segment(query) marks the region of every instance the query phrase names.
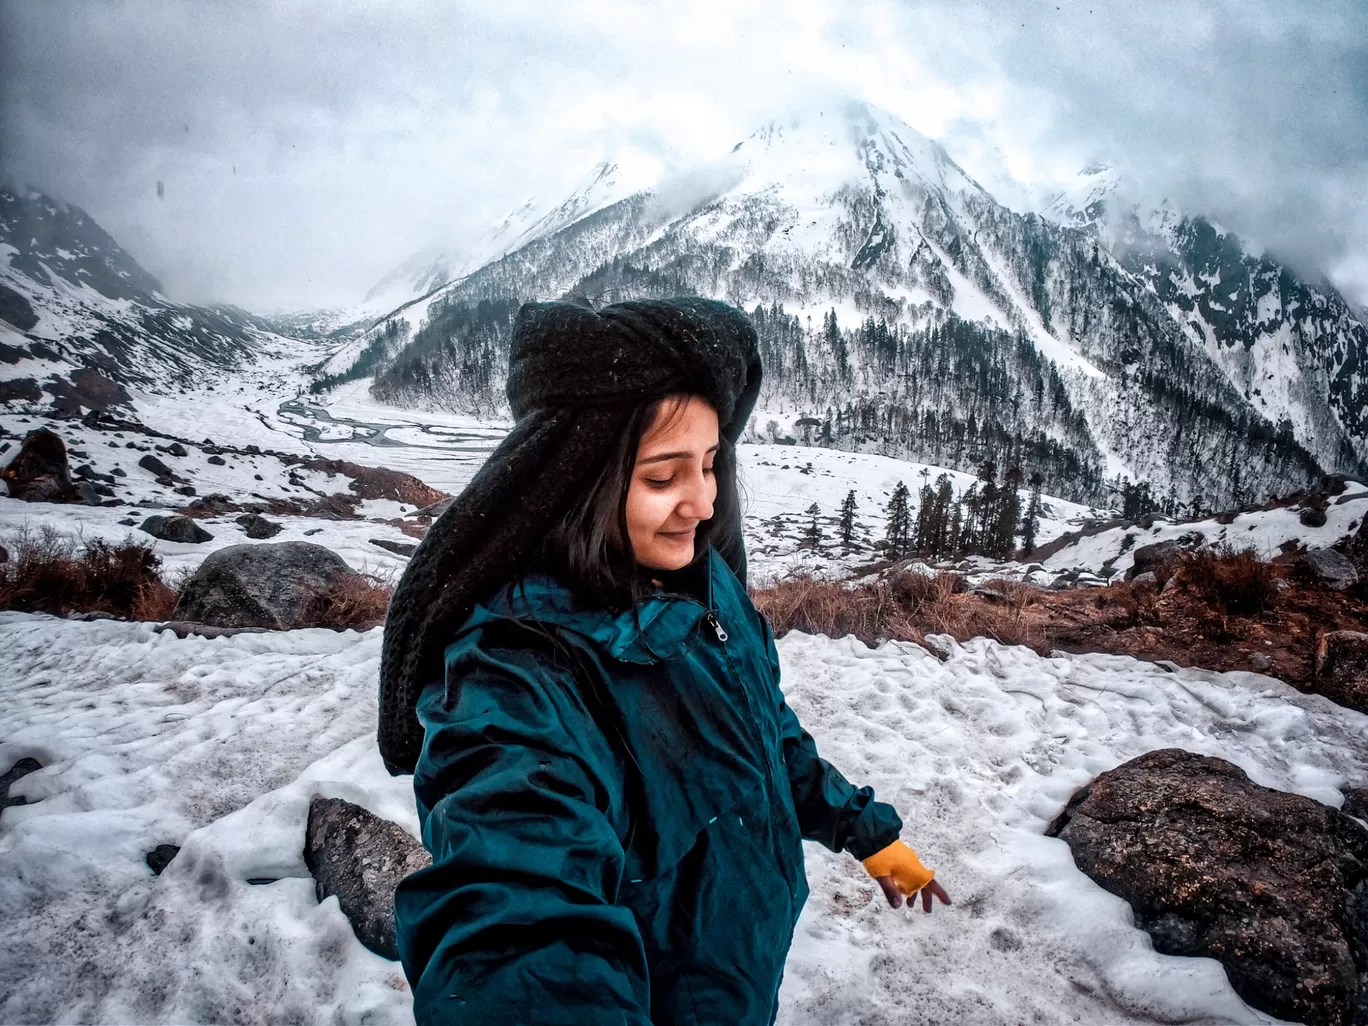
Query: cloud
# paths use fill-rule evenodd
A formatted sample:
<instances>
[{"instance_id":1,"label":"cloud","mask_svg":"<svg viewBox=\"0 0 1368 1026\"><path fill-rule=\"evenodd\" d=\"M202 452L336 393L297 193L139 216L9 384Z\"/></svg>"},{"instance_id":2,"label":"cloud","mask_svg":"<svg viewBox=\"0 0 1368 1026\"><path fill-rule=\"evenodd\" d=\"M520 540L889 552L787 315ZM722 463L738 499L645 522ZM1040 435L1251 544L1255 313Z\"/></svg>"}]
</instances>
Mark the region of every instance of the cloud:
<instances>
[{"instance_id":1,"label":"cloud","mask_svg":"<svg viewBox=\"0 0 1368 1026\"><path fill-rule=\"evenodd\" d=\"M833 94L866 96L945 144L955 158L1001 200L1020 209L1040 203L1083 165L1102 155L1124 168L1138 194L1204 212L1308 268L1328 270L1358 302L1368 302L1368 8L1351 2L1202 4L1057 3L719 2L659 5L612 0L549 4L521 0L343 5L323 0L221 4L142 0L73 5L0 0L0 172L84 206L180 298L229 300L260 309L349 303L415 250L456 245L533 196L556 202L599 160L638 151L669 168L681 202L709 186L726 150L777 111Z\"/></svg>"}]
</instances>

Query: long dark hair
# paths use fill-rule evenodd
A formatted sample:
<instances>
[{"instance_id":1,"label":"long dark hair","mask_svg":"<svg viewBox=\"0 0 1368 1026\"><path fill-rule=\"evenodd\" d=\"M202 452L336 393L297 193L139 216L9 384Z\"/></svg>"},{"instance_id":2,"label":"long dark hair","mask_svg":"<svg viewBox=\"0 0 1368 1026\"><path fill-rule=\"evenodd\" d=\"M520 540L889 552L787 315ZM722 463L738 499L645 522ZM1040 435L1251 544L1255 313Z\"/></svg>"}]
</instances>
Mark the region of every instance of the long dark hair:
<instances>
[{"instance_id":1,"label":"long dark hair","mask_svg":"<svg viewBox=\"0 0 1368 1026\"><path fill-rule=\"evenodd\" d=\"M637 605L647 593L647 584L633 553L626 522L627 495L634 471L639 445L661 410L672 404L678 413L690 396L681 394L655 398L636 407L590 488L547 533L542 543L529 553L523 574L541 572L557 578L581 600L616 613ZM731 544L739 501L733 449L725 436L719 435L719 447L713 459L717 492L711 519L699 523L695 536L695 555L702 555L709 546Z\"/></svg>"}]
</instances>

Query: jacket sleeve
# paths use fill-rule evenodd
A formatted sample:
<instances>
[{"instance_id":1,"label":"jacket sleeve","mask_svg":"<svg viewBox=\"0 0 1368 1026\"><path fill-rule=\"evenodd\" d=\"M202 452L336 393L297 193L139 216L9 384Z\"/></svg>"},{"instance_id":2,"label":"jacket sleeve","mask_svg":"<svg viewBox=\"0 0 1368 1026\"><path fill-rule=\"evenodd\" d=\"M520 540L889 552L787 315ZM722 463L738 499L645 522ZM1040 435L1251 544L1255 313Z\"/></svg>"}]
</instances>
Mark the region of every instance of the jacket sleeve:
<instances>
[{"instance_id":1,"label":"jacket sleeve","mask_svg":"<svg viewBox=\"0 0 1368 1026\"><path fill-rule=\"evenodd\" d=\"M413 779L425 845L433 855L432 865L404 879L395 895L395 922L401 961L413 988L415 1017L418 1024L649 1024L648 969L632 911L615 904L625 861L619 830L624 812L621 769L579 696L577 686L533 653L477 650L476 664L462 666L458 700L452 706L440 681L426 688L417 708L426 736Z\"/></svg>"},{"instance_id":2,"label":"jacket sleeve","mask_svg":"<svg viewBox=\"0 0 1368 1026\"><path fill-rule=\"evenodd\" d=\"M793 799L803 838L822 844L833 852L846 851L860 859L865 859L898 839L903 823L892 805L875 801L872 787L854 787L842 773L819 755L813 738L801 725L778 687L780 672L777 651L769 625L764 623L764 634L775 687L781 741Z\"/></svg>"}]
</instances>

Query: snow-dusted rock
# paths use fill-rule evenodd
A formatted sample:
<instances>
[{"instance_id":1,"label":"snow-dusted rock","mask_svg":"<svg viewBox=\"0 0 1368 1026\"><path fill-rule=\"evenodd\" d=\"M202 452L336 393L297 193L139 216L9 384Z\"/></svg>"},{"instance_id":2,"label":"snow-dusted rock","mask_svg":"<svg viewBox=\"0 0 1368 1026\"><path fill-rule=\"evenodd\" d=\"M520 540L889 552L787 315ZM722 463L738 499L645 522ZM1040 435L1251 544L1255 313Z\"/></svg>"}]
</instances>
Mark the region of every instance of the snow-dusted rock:
<instances>
[{"instance_id":1,"label":"snow-dusted rock","mask_svg":"<svg viewBox=\"0 0 1368 1026\"><path fill-rule=\"evenodd\" d=\"M235 522L242 527L247 537L256 540L263 540L273 537L283 529L281 524L270 520L258 513L248 513L236 518Z\"/></svg>"},{"instance_id":2,"label":"snow-dusted rock","mask_svg":"<svg viewBox=\"0 0 1368 1026\"><path fill-rule=\"evenodd\" d=\"M1300 511L1298 517L1301 524L1305 526L1316 528L1325 526L1328 518L1326 512L1322 509L1313 507L1309 507Z\"/></svg>"},{"instance_id":3,"label":"snow-dusted rock","mask_svg":"<svg viewBox=\"0 0 1368 1026\"><path fill-rule=\"evenodd\" d=\"M1170 539L1142 546L1133 551L1133 564L1127 572L1127 579L1133 579L1143 573L1153 570L1174 557L1187 546L1182 539Z\"/></svg>"},{"instance_id":4,"label":"snow-dusted rock","mask_svg":"<svg viewBox=\"0 0 1368 1026\"><path fill-rule=\"evenodd\" d=\"M394 540L371 538L370 543L401 556L410 557L417 549L417 543L398 542Z\"/></svg>"},{"instance_id":5,"label":"snow-dusted rock","mask_svg":"<svg viewBox=\"0 0 1368 1026\"><path fill-rule=\"evenodd\" d=\"M140 530L162 540L193 544L211 541L214 535L204 529L194 519L181 515L173 515L169 516L157 514L146 518L140 526Z\"/></svg>"},{"instance_id":6,"label":"snow-dusted rock","mask_svg":"<svg viewBox=\"0 0 1368 1026\"><path fill-rule=\"evenodd\" d=\"M175 617L223 627L257 626L280 630L312 625L319 606L340 586L358 575L332 550L309 542L291 542L231 545L211 553L185 585L175 608Z\"/></svg>"},{"instance_id":7,"label":"snow-dusted rock","mask_svg":"<svg viewBox=\"0 0 1368 1026\"><path fill-rule=\"evenodd\" d=\"M431 863L430 854L398 825L383 819L344 799L316 797L310 803L304 853L305 861L315 880L316 895L320 902L334 894L362 944L387 959L398 960L394 920L394 894L400 880Z\"/></svg>"},{"instance_id":8,"label":"snow-dusted rock","mask_svg":"<svg viewBox=\"0 0 1368 1026\"><path fill-rule=\"evenodd\" d=\"M1152 936L1155 949L1166 954L1213 957L1221 961L1236 992L1253 1007L1291 1021L1348 1026L1368 1013L1368 989L1361 987L1354 956L1355 945L1368 946L1368 935L1356 936L1347 924L1352 890L1361 889L1368 857L1368 831L1327 804L1257 785L1240 768L1224 760L1176 749L1149 752L1101 775L1075 795L1048 832L1067 841L1081 870L1131 904L1137 924Z\"/></svg>"}]
</instances>

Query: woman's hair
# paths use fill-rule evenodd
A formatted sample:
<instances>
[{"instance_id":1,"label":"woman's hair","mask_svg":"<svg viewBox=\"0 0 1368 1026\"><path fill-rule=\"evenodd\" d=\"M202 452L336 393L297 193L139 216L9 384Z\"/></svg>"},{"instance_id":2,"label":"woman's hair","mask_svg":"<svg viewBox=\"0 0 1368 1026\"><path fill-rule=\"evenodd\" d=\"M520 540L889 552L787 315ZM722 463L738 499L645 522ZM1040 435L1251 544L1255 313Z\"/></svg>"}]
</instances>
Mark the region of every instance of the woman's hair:
<instances>
[{"instance_id":1,"label":"woman's hair","mask_svg":"<svg viewBox=\"0 0 1368 1026\"><path fill-rule=\"evenodd\" d=\"M673 407L673 417L681 414L687 395L668 395L636 407L594 482L547 534L541 544L530 553L524 573L543 572L557 578L581 599L616 612L635 606L647 590L631 546L626 519L627 498L640 444L661 410ZM738 519L734 514L739 503L732 447L724 436L720 436L714 463L717 492L711 519L699 523L695 536L695 554L702 554L708 546L726 543Z\"/></svg>"}]
</instances>

